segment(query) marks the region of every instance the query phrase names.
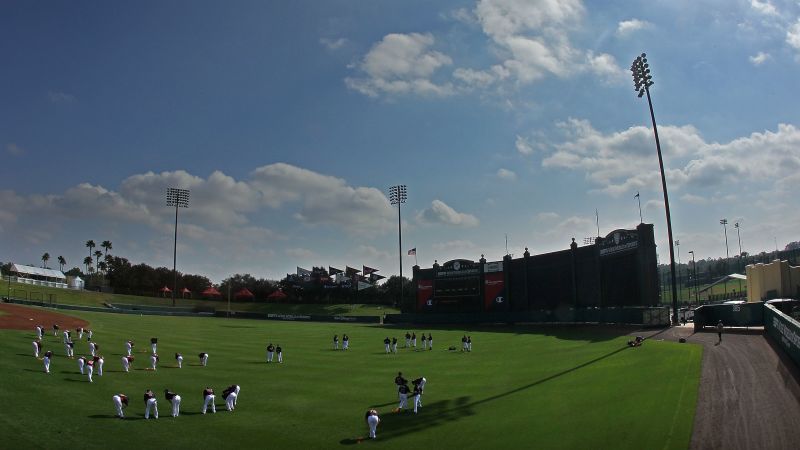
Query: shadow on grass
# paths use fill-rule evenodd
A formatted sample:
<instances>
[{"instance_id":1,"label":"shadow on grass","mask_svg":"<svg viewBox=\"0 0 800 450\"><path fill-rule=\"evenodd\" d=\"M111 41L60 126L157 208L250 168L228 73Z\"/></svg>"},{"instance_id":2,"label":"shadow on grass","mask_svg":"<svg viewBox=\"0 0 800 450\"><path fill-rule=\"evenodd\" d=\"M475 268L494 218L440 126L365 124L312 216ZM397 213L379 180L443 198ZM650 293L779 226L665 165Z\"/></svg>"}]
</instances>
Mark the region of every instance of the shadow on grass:
<instances>
[{"instance_id":1,"label":"shadow on grass","mask_svg":"<svg viewBox=\"0 0 800 450\"><path fill-rule=\"evenodd\" d=\"M220 327L227 328L257 328L256 326L240 325L220 325Z\"/></svg>"},{"instance_id":2,"label":"shadow on grass","mask_svg":"<svg viewBox=\"0 0 800 450\"><path fill-rule=\"evenodd\" d=\"M380 440L390 439L456 420L476 414L474 407L513 395L576 371L613 356L629 348L626 346L581 364L500 394L495 395L481 400L471 402L468 396L459 397L454 400L442 400L425 406L420 413L425 418L421 420L411 411L396 413L385 414L381 416L381 427L378 434ZM342 445L350 445L359 443L363 440L362 436L357 438L345 438L338 442ZM386 406L394 403L394 402L384 405L378 406Z\"/></svg>"},{"instance_id":3,"label":"shadow on grass","mask_svg":"<svg viewBox=\"0 0 800 450\"><path fill-rule=\"evenodd\" d=\"M87 416L90 418L93 419L117 419L119 420L118 416L117 416L113 414L96 414L94 415Z\"/></svg>"},{"instance_id":4,"label":"shadow on grass","mask_svg":"<svg viewBox=\"0 0 800 450\"><path fill-rule=\"evenodd\" d=\"M86 380L80 379L76 379L70 378L64 377L66 378L62 378L66 381L75 382L89 382Z\"/></svg>"}]
</instances>

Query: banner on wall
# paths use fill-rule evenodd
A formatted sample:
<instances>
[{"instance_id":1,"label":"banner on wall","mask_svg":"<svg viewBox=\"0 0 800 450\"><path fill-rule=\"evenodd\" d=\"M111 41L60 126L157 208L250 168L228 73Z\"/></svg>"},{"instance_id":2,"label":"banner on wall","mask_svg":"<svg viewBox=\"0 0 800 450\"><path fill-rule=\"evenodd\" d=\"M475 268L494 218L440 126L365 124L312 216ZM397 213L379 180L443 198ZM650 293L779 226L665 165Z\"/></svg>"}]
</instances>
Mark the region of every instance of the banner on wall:
<instances>
[{"instance_id":1,"label":"banner on wall","mask_svg":"<svg viewBox=\"0 0 800 450\"><path fill-rule=\"evenodd\" d=\"M486 311L490 311L503 310L507 309L505 294L504 276L503 272L492 272L490 273L486 273L484 279L484 305Z\"/></svg>"}]
</instances>

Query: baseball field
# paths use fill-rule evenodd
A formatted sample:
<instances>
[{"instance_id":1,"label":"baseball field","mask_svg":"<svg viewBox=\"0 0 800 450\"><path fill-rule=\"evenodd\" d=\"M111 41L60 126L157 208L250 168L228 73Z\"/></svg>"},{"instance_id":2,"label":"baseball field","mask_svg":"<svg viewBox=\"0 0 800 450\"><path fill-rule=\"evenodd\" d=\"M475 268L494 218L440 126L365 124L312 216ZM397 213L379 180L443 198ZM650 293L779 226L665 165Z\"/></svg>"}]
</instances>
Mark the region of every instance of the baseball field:
<instances>
[{"instance_id":1,"label":"baseball field","mask_svg":"<svg viewBox=\"0 0 800 450\"><path fill-rule=\"evenodd\" d=\"M88 321L105 359L104 375L90 383L78 371L77 361L65 358L61 337L48 332L44 347L55 352L50 374L44 374L42 362L33 356L32 344L39 308L23 308L30 325L23 330L0 329L0 373L2 377L0 425L4 448L210 448L214 447L327 448L356 445L378 448L610 448L621 449L688 448L697 398L702 346L647 339L641 348L626 347L628 329L508 327L472 329L436 328L423 330L337 323L332 324L78 313L72 316ZM421 412L395 412L397 395L393 380L400 370L409 379L425 376L427 381ZM405 331L432 333L435 349L426 351L403 348ZM242 386L235 412L226 412L220 392L231 383ZM157 392L160 419L143 420L145 389ZM370 407L378 410L381 419L376 440L368 440L364 414ZM217 392L217 413L201 415L202 391L207 385ZM167 388L183 396L180 418L172 418L162 391ZM124 421L116 418L111 396L125 392L131 399ZM128 338L135 341L133 371L124 374L120 361ZM284 363L265 363L265 348L269 342L283 347ZM158 337L159 366L156 372L147 370L150 337ZM350 335L350 351L332 350L332 336ZM398 354L384 354L383 338L399 338ZM449 351L451 345L459 350L463 334L472 336L473 352ZM75 357L89 354L85 337L75 344ZM174 352L185 355L183 369L176 368ZM209 353L208 367L200 367L198 353Z\"/></svg>"}]
</instances>

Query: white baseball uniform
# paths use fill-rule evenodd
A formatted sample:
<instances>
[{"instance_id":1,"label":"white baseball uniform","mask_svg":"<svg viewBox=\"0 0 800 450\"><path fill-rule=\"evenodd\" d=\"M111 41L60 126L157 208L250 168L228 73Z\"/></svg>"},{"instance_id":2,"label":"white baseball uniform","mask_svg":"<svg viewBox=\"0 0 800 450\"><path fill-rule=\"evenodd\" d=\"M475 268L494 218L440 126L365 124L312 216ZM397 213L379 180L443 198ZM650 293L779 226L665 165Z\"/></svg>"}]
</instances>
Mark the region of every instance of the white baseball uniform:
<instances>
[{"instance_id":1,"label":"white baseball uniform","mask_svg":"<svg viewBox=\"0 0 800 450\"><path fill-rule=\"evenodd\" d=\"M376 430L378 425L380 421L379 417L376 415L371 415L367 417L367 422L369 426L369 437L374 439L375 437L376 439Z\"/></svg>"},{"instance_id":2,"label":"white baseball uniform","mask_svg":"<svg viewBox=\"0 0 800 450\"><path fill-rule=\"evenodd\" d=\"M92 375L93 377L93 363L92 361L88 361L86 366L87 370L88 379L90 383L93 382Z\"/></svg>"},{"instance_id":3,"label":"white baseball uniform","mask_svg":"<svg viewBox=\"0 0 800 450\"><path fill-rule=\"evenodd\" d=\"M150 415L151 408L153 409L154 415L155 418L158 419L158 413L157 402L156 398L151 398L146 401L145 419L149 419Z\"/></svg>"},{"instance_id":4,"label":"white baseball uniform","mask_svg":"<svg viewBox=\"0 0 800 450\"><path fill-rule=\"evenodd\" d=\"M122 357L122 365L125 372L129 372L130 363L127 357Z\"/></svg>"},{"instance_id":5,"label":"white baseball uniform","mask_svg":"<svg viewBox=\"0 0 800 450\"><path fill-rule=\"evenodd\" d=\"M118 418L124 418L123 405L122 398L118 395L114 395L112 398L113 403L115 407L117 414Z\"/></svg>"},{"instance_id":6,"label":"white baseball uniform","mask_svg":"<svg viewBox=\"0 0 800 450\"><path fill-rule=\"evenodd\" d=\"M178 368L182 368L183 357L182 355L178 355L176 358L177 364L178 364Z\"/></svg>"},{"instance_id":7,"label":"white baseball uniform","mask_svg":"<svg viewBox=\"0 0 800 450\"><path fill-rule=\"evenodd\" d=\"M204 397L204 403L203 407L202 414L206 414L206 412L210 404L212 410L212 414L216 412L215 402L214 404L215 397L213 394L209 394Z\"/></svg>"},{"instance_id":8,"label":"white baseball uniform","mask_svg":"<svg viewBox=\"0 0 800 450\"><path fill-rule=\"evenodd\" d=\"M233 411L235 407L237 396L236 391L229 393L227 397L225 398L227 410L229 411Z\"/></svg>"},{"instance_id":9,"label":"white baseball uniform","mask_svg":"<svg viewBox=\"0 0 800 450\"><path fill-rule=\"evenodd\" d=\"M86 361L85 358L81 357L79 358L78 359L78 363L81 376L82 375L84 374L84 369Z\"/></svg>"},{"instance_id":10,"label":"white baseball uniform","mask_svg":"<svg viewBox=\"0 0 800 450\"><path fill-rule=\"evenodd\" d=\"M157 368L158 356L154 354L150 356L151 363L151 367L154 372Z\"/></svg>"},{"instance_id":11,"label":"white baseball uniform","mask_svg":"<svg viewBox=\"0 0 800 450\"><path fill-rule=\"evenodd\" d=\"M37 342L38 341L33 341L34 356L37 358L39 357L39 346Z\"/></svg>"},{"instance_id":12,"label":"white baseball uniform","mask_svg":"<svg viewBox=\"0 0 800 450\"><path fill-rule=\"evenodd\" d=\"M127 342L126 343L126 347L127 355L130 356L131 356L132 352L132 345L130 341L129 341Z\"/></svg>"}]
</instances>

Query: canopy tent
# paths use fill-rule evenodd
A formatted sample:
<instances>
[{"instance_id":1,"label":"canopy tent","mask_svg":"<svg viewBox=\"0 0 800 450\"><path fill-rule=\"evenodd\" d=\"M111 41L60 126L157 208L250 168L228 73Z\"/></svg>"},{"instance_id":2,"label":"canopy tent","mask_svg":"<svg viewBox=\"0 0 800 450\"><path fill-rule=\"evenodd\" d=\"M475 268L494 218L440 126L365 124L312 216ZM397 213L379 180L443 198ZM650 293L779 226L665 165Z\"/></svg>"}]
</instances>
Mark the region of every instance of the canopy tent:
<instances>
[{"instance_id":1,"label":"canopy tent","mask_svg":"<svg viewBox=\"0 0 800 450\"><path fill-rule=\"evenodd\" d=\"M267 296L268 299L283 299L288 298L286 294L280 290L276 290Z\"/></svg>"},{"instance_id":2,"label":"canopy tent","mask_svg":"<svg viewBox=\"0 0 800 450\"><path fill-rule=\"evenodd\" d=\"M191 297L192 292L187 288L185 287L181 290L182 298L186 298L187 295L187 293L190 299Z\"/></svg>"},{"instance_id":3,"label":"canopy tent","mask_svg":"<svg viewBox=\"0 0 800 450\"><path fill-rule=\"evenodd\" d=\"M243 288L237 292L234 296L235 299L244 299L242 298L250 299L254 299L254 294L246 288Z\"/></svg>"},{"instance_id":4,"label":"canopy tent","mask_svg":"<svg viewBox=\"0 0 800 450\"><path fill-rule=\"evenodd\" d=\"M747 276L735 273L733 273L723 277L719 279L699 290L699 293L703 293L713 288L713 286L726 282L730 280L738 280L747 281Z\"/></svg>"},{"instance_id":5,"label":"canopy tent","mask_svg":"<svg viewBox=\"0 0 800 450\"><path fill-rule=\"evenodd\" d=\"M166 294L173 292L166 286L163 287L159 289L160 294L161 292L162 297L165 297Z\"/></svg>"},{"instance_id":6,"label":"canopy tent","mask_svg":"<svg viewBox=\"0 0 800 450\"><path fill-rule=\"evenodd\" d=\"M41 277L49 279L66 280L66 276L61 271L17 264L12 264L11 267L10 272L19 274L21 276L28 275L36 277Z\"/></svg>"},{"instance_id":7,"label":"canopy tent","mask_svg":"<svg viewBox=\"0 0 800 450\"><path fill-rule=\"evenodd\" d=\"M214 297L218 298L222 296L221 295L219 291L212 286L210 286L201 293L201 296L211 298L209 297Z\"/></svg>"}]
</instances>

